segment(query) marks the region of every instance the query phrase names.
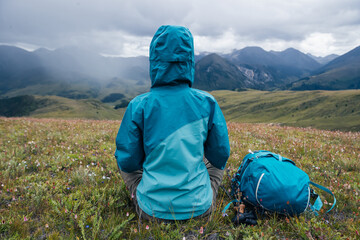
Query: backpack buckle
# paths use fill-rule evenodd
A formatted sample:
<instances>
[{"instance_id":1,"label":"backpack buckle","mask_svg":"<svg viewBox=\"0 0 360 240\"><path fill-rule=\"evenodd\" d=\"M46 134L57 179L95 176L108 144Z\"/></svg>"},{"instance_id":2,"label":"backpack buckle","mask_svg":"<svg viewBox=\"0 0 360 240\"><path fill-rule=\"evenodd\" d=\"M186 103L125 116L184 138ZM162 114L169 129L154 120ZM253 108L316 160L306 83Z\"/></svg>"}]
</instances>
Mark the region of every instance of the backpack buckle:
<instances>
[{"instance_id":1,"label":"backpack buckle","mask_svg":"<svg viewBox=\"0 0 360 240\"><path fill-rule=\"evenodd\" d=\"M319 195L316 193L314 189L310 189L310 197L313 199L317 199Z\"/></svg>"}]
</instances>

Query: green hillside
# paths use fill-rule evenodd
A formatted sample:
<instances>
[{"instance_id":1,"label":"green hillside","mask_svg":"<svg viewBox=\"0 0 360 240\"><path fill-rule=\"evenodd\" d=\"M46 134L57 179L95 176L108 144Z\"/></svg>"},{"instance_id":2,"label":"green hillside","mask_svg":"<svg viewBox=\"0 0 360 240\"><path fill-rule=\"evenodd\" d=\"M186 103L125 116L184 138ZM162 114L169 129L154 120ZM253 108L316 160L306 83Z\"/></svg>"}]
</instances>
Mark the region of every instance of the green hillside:
<instances>
[{"instance_id":1,"label":"green hillside","mask_svg":"<svg viewBox=\"0 0 360 240\"><path fill-rule=\"evenodd\" d=\"M39 118L84 119L107 119L118 120L122 118L125 109L120 109L116 110L112 107L101 102L101 101L94 99L87 99L77 100L54 96L31 96L27 95L6 99L0 99L0 115L10 117L29 116Z\"/></svg>"},{"instance_id":2,"label":"green hillside","mask_svg":"<svg viewBox=\"0 0 360 240\"><path fill-rule=\"evenodd\" d=\"M276 91L272 92L264 91L247 91L243 92L225 91L213 91L211 93L217 100L225 116L226 120L230 121L256 123L271 123L288 125L292 126L309 127L324 129L352 131L360 131L360 90L347 90L345 91L305 91L301 92L293 91Z\"/></svg>"},{"instance_id":3,"label":"green hillside","mask_svg":"<svg viewBox=\"0 0 360 240\"><path fill-rule=\"evenodd\" d=\"M217 100L225 116L228 121L255 123L267 123L282 124L291 126L308 127L323 129L350 131L360 131L360 90L347 90L345 91L276 91L272 92L266 91L245 91L241 92L229 91L216 91L210 92ZM121 105L116 102L110 103L104 103L96 99L83 99L79 100L71 99L55 96L21 96L13 98L0 99L0 116L14 117L27 116L39 118L86 119L111 119L120 120L124 113L126 104ZM115 106L122 107L118 109L114 109Z\"/></svg>"}]
</instances>

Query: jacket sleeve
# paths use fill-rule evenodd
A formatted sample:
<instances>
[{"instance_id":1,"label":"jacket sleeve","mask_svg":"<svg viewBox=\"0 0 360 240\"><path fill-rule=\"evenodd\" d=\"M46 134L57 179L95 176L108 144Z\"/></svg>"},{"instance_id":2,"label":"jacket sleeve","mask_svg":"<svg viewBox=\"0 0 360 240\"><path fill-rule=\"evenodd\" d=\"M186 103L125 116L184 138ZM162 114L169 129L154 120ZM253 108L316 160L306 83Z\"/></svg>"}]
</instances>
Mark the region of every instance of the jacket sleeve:
<instances>
[{"instance_id":1,"label":"jacket sleeve","mask_svg":"<svg viewBox=\"0 0 360 240\"><path fill-rule=\"evenodd\" d=\"M212 165L219 169L224 169L228 159L230 155L230 148L227 127L225 119L220 108L215 99L214 105L213 105L209 120L209 130L208 134L207 139L204 146L205 156Z\"/></svg>"},{"instance_id":2,"label":"jacket sleeve","mask_svg":"<svg viewBox=\"0 0 360 240\"><path fill-rule=\"evenodd\" d=\"M144 155L143 144L142 131L140 127L142 119L141 118L142 114L134 107L132 102L130 102L127 108L121 123L116 139L116 146L115 157L117 161L118 166L120 170L129 173L141 169L144 159L145 153Z\"/></svg>"}]
</instances>

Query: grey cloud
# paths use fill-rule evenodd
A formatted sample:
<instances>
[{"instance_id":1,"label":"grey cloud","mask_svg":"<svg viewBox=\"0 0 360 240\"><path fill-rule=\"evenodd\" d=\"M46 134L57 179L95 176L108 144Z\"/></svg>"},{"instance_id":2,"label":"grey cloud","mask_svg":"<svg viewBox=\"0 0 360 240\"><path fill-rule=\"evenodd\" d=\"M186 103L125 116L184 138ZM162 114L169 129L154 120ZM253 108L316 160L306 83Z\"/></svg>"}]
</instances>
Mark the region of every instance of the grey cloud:
<instances>
[{"instance_id":1,"label":"grey cloud","mask_svg":"<svg viewBox=\"0 0 360 240\"><path fill-rule=\"evenodd\" d=\"M231 31L239 41L258 42L272 40L292 43L300 42L313 33L331 33L336 39L338 45L358 45L360 41L360 34L350 34L346 31L360 31L360 0L302 0L294 1L272 0L242 1L230 0L217 1L213 0L191 0L175 1L163 0L145 1L107 0L100 1L92 0L30 0L0 0L0 42L9 44L18 42L53 48L68 45L81 45L97 49L102 52L118 54L124 54L126 46L133 44L134 50L137 46L143 48L150 44L143 40L150 38L159 26L165 24L183 25L189 27L194 35L212 38L219 38L226 32ZM238 45L246 45L246 42L242 42ZM354 39L345 39L350 36ZM138 41L137 45L133 42Z\"/></svg>"}]
</instances>

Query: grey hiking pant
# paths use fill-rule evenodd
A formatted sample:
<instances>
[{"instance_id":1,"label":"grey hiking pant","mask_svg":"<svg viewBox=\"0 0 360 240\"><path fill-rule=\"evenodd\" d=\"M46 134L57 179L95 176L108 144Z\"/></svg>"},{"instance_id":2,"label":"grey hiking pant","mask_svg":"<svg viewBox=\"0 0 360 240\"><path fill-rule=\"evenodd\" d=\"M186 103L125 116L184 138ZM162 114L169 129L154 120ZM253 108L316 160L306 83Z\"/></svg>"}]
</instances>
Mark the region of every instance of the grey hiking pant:
<instances>
[{"instance_id":1,"label":"grey hiking pant","mask_svg":"<svg viewBox=\"0 0 360 240\"><path fill-rule=\"evenodd\" d=\"M148 220L158 220L154 217L150 216L144 212L142 210L139 206L136 199L136 189L142 178L143 170L138 170L131 173L127 173L120 170L120 174L124 181L126 186L131 194L131 198L135 206L136 211L139 217L140 218ZM204 162L207 168L211 183L211 187L213 192L213 201L211 206L205 213L195 218L200 218L209 216L214 209L215 211L216 205L216 199L217 193L223 177L224 171L215 167L204 157Z\"/></svg>"}]
</instances>

